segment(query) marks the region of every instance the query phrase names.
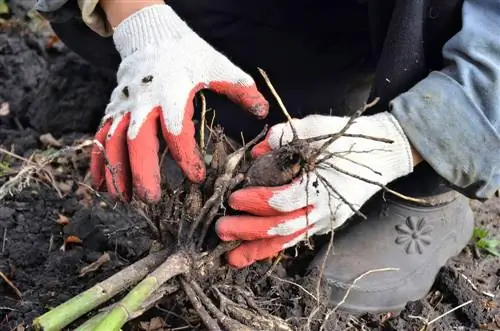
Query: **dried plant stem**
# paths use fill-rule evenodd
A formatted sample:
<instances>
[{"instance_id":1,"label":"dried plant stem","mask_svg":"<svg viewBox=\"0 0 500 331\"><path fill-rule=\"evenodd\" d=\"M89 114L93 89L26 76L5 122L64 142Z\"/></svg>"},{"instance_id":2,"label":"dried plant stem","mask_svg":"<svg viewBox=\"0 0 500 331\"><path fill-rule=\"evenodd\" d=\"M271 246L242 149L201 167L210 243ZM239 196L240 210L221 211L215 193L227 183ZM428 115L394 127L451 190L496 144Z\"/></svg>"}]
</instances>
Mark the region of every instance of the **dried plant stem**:
<instances>
[{"instance_id":1,"label":"dried plant stem","mask_svg":"<svg viewBox=\"0 0 500 331\"><path fill-rule=\"evenodd\" d=\"M225 329L229 330L248 331L252 331L252 329L247 327L239 322L223 314L213 303L207 296L203 291L199 285L194 281L190 281L189 284L203 304L208 310L219 322Z\"/></svg>"},{"instance_id":2,"label":"dried plant stem","mask_svg":"<svg viewBox=\"0 0 500 331\"><path fill-rule=\"evenodd\" d=\"M20 291L8 278L4 273L0 271L0 278L4 280L7 285L12 288L12 289L18 297L18 298L22 300L22 295Z\"/></svg>"},{"instance_id":3,"label":"dried plant stem","mask_svg":"<svg viewBox=\"0 0 500 331\"><path fill-rule=\"evenodd\" d=\"M298 135L296 130L294 126L292 124L292 119L283 102L281 98L275 89L268 76L264 70L260 68L258 68L258 69L260 73L263 77L267 85L271 91L282 111L289 123L293 134L293 139L298 139Z\"/></svg>"}]
</instances>

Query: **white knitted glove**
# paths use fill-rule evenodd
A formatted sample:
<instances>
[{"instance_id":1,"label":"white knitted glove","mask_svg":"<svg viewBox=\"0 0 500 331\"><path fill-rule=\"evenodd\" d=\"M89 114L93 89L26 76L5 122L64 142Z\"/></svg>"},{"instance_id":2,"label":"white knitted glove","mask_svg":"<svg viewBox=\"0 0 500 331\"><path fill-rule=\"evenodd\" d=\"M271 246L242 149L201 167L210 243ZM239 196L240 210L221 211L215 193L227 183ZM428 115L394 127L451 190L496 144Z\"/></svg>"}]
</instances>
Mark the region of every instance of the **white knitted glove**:
<instances>
[{"instance_id":1,"label":"white knitted glove","mask_svg":"<svg viewBox=\"0 0 500 331\"><path fill-rule=\"evenodd\" d=\"M254 215L225 216L217 221L217 233L222 240L242 240L247 241L229 253L229 262L236 267L244 267L258 260L273 256L283 249L294 245L308 236L329 232L341 225L354 214L353 207L356 211L373 195L382 188L341 172L335 168L384 185L413 171L413 162L410 144L396 119L389 112L359 117L346 133L367 135L393 140L391 144L362 138L342 137L335 141L318 160L332 153L336 154L320 164L311 172L288 185L277 187L249 187L235 192L230 196L229 203L232 208L249 213ZM311 115L302 119L292 121L300 139L335 133L341 130L349 118L317 115ZM285 144L293 138L289 123L282 123L272 127L265 140L253 149L253 155L257 157L279 147L280 143ZM313 144L319 147L325 140Z\"/></svg>"},{"instance_id":2,"label":"white knitted glove","mask_svg":"<svg viewBox=\"0 0 500 331\"><path fill-rule=\"evenodd\" d=\"M114 41L122 59L117 75L118 85L113 92L96 139L103 145L108 158L115 170L114 183L111 173L105 166L105 159L101 149L96 147L92 154L91 168L94 185L99 188L106 186L113 197L122 196L130 200L132 184L141 200L156 201L160 198L160 177L158 155L157 127L159 121L170 153L190 180L196 182L204 181L205 167L194 138L193 111L193 96L201 89L207 88L226 96L259 117L266 117L268 110L268 103L256 88L254 80L198 36L168 5L154 5L145 8L132 15L119 24L114 33Z\"/></svg>"}]
</instances>

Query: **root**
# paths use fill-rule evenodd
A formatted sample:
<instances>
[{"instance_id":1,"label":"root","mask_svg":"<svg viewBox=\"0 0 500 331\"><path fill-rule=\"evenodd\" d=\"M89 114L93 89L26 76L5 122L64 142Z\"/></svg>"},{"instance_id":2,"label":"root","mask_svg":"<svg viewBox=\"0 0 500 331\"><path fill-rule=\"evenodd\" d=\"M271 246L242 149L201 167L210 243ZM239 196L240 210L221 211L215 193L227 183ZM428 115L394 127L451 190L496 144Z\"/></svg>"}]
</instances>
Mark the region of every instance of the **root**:
<instances>
[{"instance_id":1,"label":"root","mask_svg":"<svg viewBox=\"0 0 500 331\"><path fill-rule=\"evenodd\" d=\"M204 323L208 330L213 331L221 331L220 327L218 326L217 321L210 317L210 316L198 297L196 295L191 285L182 278L180 281L189 300L200 317L203 323Z\"/></svg>"}]
</instances>

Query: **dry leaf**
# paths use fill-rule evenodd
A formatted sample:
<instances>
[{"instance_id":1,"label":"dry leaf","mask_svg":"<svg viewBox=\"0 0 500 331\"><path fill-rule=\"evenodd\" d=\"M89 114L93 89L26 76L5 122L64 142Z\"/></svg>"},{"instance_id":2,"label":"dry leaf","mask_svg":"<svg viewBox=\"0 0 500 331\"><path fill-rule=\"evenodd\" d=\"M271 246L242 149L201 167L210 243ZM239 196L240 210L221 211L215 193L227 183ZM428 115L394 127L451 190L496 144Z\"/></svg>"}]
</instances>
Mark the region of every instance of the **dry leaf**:
<instances>
[{"instance_id":1,"label":"dry leaf","mask_svg":"<svg viewBox=\"0 0 500 331\"><path fill-rule=\"evenodd\" d=\"M62 147L62 143L59 140L55 139L51 133L47 133L40 136L39 139L45 146L58 147L58 148Z\"/></svg>"},{"instance_id":2,"label":"dry leaf","mask_svg":"<svg viewBox=\"0 0 500 331\"><path fill-rule=\"evenodd\" d=\"M63 225L68 225L70 223L70 219L68 217L61 214L58 214L59 216L57 221L55 221L59 224L65 226Z\"/></svg>"},{"instance_id":3,"label":"dry leaf","mask_svg":"<svg viewBox=\"0 0 500 331\"><path fill-rule=\"evenodd\" d=\"M162 331L166 325L163 319L159 317L153 317L149 322L143 321L142 320L139 324L140 329L144 331Z\"/></svg>"},{"instance_id":4,"label":"dry leaf","mask_svg":"<svg viewBox=\"0 0 500 331\"><path fill-rule=\"evenodd\" d=\"M61 192L65 195L72 191L73 183L75 183L71 180L67 180L63 182L58 182L57 185Z\"/></svg>"},{"instance_id":5,"label":"dry leaf","mask_svg":"<svg viewBox=\"0 0 500 331\"><path fill-rule=\"evenodd\" d=\"M89 188L83 185L79 185L78 189L75 192L76 197L79 198L79 203L80 203L85 207L90 208L93 204L93 198Z\"/></svg>"},{"instance_id":6,"label":"dry leaf","mask_svg":"<svg viewBox=\"0 0 500 331\"><path fill-rule=\"evenodd\" d=\"M98 258L98 259L87 266L80 269L79 273L79 277L80 277L84 276L90 272L96 271L98 269L103 265L106 263L110 261L110 257L108 253L105 253Z\"/></svg>"},{"instance_id":7,"label":"dry leaf","mask_svg":"<svg viewBox=\"0 0 500 331\"><path fill-rule=\"evenodd\" d=\"M76 236L70 235L64 241L65 244L82 244L83 242L80 238Z\"/></svg>"},{"instance_id":8,"label":"dry leaf","mask_svg":"<svg viewBox=\"0 0 500 331\"><path fill-rule=\"evenodd\" d=\"M4 103L0 104L0 116L6 116L10 114L10 110L9 103L7 102L2 102Z\"/></svg>"}]
</instances>

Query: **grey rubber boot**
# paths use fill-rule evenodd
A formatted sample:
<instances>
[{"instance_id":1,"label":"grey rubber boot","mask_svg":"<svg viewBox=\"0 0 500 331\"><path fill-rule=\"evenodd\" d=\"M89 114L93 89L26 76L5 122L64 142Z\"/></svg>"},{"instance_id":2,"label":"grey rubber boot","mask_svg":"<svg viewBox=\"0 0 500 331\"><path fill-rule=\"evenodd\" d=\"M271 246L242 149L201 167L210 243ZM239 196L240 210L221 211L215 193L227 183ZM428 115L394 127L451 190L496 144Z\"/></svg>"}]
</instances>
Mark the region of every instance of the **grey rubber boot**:
<instances>
[{"instance_id":1,"label":"grey rubber boot","mask_svg":"<svg viewBox=\"0 0 500 331\"><path fill-rule=\"evenodd\" d=\"M368 274L356 282L340 309L356 313L369 312L373 313L394 312L402 310L407 302L423 298L431 288L439 270L448 259L458 254L466 246L472 235L473 227L473 215L467 198L453 191L426 199L430 205L425 206L412 204L387 195L385 200L378 196L375 207L365 213L369 219L354 222L335 234L332 251L327 258L324 273L327 280L330 300L335 305L341 302L347 290L356 278L369 270L395 267L399 271L381 271ZM318 267L324 262L326 247L320 250L310 267Z\"/></svg>"}]
</instances>

